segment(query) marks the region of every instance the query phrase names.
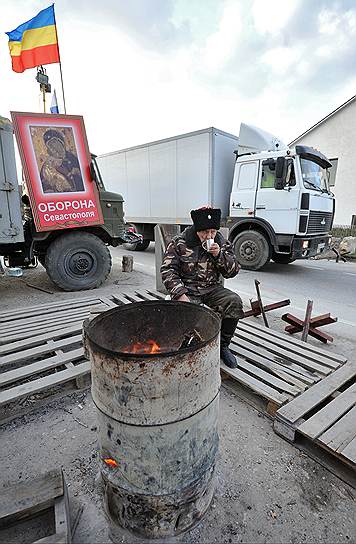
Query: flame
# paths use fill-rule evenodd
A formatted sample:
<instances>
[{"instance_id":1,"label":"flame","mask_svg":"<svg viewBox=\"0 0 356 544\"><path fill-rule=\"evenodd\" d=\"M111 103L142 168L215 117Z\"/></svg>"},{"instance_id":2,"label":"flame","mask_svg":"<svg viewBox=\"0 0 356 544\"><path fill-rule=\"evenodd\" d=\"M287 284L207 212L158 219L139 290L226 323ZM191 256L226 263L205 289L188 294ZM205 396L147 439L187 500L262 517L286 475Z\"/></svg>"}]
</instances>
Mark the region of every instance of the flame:
<instances>
[{"instance_id":1,"label":"flame","mask_svg":"<svg viewBox=\"0 0 356 544\"><path fill-rule=\"evenodd\" d=\"M106 464L111 467L115 468L119 466L118 465L117 461L111 458L104 458L103 460L105 464Z\"/></svg>"},{"instance_id":2,"label":"flame","mask_svg":"<svg viewBox=\"0 0 356 544\"><path fill-rule=\"evenodd\" d=\"M152 354L159 353L161 350L160 346L154 341L154 340L150 339L145 342L141 343L142 342L138 342L129 347L127 347L123 350L125 353L142 354Z\"/></svg>"}]
</instances>

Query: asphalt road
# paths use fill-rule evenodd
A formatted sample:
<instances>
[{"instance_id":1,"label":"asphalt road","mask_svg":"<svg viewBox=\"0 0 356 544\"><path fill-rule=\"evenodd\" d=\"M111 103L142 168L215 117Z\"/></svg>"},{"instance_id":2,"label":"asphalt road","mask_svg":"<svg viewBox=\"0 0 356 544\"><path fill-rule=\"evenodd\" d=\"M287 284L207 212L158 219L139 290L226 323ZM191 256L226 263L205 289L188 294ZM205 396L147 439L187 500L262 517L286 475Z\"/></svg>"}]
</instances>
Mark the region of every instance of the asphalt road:
<instances>
[{"instance_id":1,"label":"asphalt road","mask_svg":"<svg viewBox=\"0 0 356 544\"><path fill-rule=\"evenodd\" d=\"M293 313L299 317L303 317L308 299L313 300L313 316L330 312L332 316L338 318L338 323L324 327L325 332L344 337L350 340L356 340L356 263L352 262L345 263L325 260L299 260L287 265L282 265L271 262L262 271L254 272L241 270L237 277L225 282L225 286L239 293L248 309L248 300L256 297L254 280L258 279L261 283L260 288L264 303L270 303L289 298L291 302L290 306L274 311L273 314L277 316L287 312ZM116 262L120 262L123 254L133 254L135 269L150 275L155 276L154 244L152 242L146 252L130 252L122 248L111 249Z\"/></svg>"}]
</instances>

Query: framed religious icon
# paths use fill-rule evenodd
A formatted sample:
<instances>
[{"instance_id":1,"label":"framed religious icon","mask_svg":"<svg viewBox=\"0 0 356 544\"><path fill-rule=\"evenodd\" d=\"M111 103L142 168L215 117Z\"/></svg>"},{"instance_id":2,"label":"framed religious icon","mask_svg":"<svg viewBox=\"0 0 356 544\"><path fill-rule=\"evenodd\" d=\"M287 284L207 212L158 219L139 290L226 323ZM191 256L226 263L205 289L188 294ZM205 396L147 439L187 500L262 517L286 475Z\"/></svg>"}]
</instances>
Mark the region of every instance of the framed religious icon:
<instances>
[{"instance_id":1,"label":"framed religious icon","mask_svg":"<svg viewBox=\"0 0 356 544\"><path fill-rule=\"evenodd\" d=\"M44 231L73 228L81 226L103 224L103 220L98 192L96 184L91 178L90 169L91 158L88 146L83 118L79 116L55 114L46 114L11 112L14 129L22 164L33 215L37 231Z\"/></svg>"}]
</instances>

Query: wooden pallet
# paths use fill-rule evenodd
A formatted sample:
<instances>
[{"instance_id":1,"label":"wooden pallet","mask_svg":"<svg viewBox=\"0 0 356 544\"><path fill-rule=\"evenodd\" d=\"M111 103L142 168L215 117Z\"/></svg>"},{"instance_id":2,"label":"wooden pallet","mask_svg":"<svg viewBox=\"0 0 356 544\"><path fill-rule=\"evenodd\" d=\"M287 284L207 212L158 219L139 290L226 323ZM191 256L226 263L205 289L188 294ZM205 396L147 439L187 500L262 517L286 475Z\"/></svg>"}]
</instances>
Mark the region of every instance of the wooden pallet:
<instances>
[{"instance_id":1,"label":"wooden pallet","mask_svg":"<svg viewBox=\"0 0 356 544\"><path fill-rule=\"evenodd\" d=\"M83 319L114 306L147 300L163 300L165 296L155 291L139 290L135 291L118 292L108 297L89 297L74 301L29 308L22 312L7 312L0 317L0 329L6 326L7 342L0 346L0 421L2 407L8 413L8 406L31 395L47 394L49 389L66 384L68 391L88 384L88 379L83 385L83 379L90 374L90 363L85 360L81 346L81 332ZM273 415L279 407L296 397L313 385L332 373L344 363L346 358L309 345L272 330L264 328L248 320L239 323L231 347L239 359L239 367L232 370L221 364L222 371L241 386L241 394L247 389L263 399L265 411ZM19 338L19 329L26 326L26 337ZM54 325L60 318L60 327ZM44 327L38 331L38 322ZM9 331L14 332L9 338Z\"/></svg>"},{"instance_id":2,"label":"wooden pallet","mask_svg":"<svg viewBox=\"0 0 356 544\"><path fill-rule=\"evenodd\" d=\"M0 317L0 347L10 343L31 338L36 335L54 332L67 328L72 325L82 323L90 314L92 308L104 304L109 308L116 305L107 297L92 296L74 300L40 305L21 310L3 312Z\"/></svg>"},{"instance_id":3,"label":"wooden pallet","mask_svg":"<svg viewBox=\"0 0 356 544\"><path fill-rule=\"evenodd\" d=\"M273 429L284 438L292 442L296 441L301 434L309 441L316 444L347 464L354 470L356 469L356 363L350 361L304 393L281 408L277 411Z\"/></svg>"},{"instance_id":4,"label":"wooden pallet","mask_svg":"<svg viewBox=\"0 0 356 544\"><path fill-rule=\"evenodd\" d=\"M342 356L312 347L298 340L289 338L275 331L259 326L252 322L243 320L238 326L230 347L238 358L239 364L238 369L230 369L221 364L223 372L266 400L266 412L273 415L279 407L288 402L333 372L345 363L346 359Z\"/></svg>"},{"instance_id":5,"label":"wooden pallet","mask_svg":"<svg viewBox=\"0 0 356 544\"><path fill-rule=\"evenodd\" d=\"M62 470L53 470L29 481L18 483L3 490L2 499L0 503L0 536L1 542L5 542L14 541L11 537L11 530L16 524L35 517L40 513L50 509L54 517L55 525L55 534L36 540L35 544L70 544L71 540L71 534L69 504L67 488Z\"/></svg>"},{"instance_id":6,"label":"wooden pallet","mask_svg":"<svg viewBox=\"0 0 356 544\"><path fill-rule=\"evenodd\" d=\"M251 400L250 393L244 395L246 389L263 399L265 410L268 414L273 415L279 407L288 402L333 372L346 362L346 358L342 356L317 347L311 346L299 340L260 326L249 320L242 320L239 324L230 347L239 360L239 368L231 369L221 363L221 368L224 374L238 383L240 387L239 391L247 400ZM129 293L121 294L117 302L127 303L128 301L137 302L141 300L148 300L165 299L163 294L153 291L137 291Z\"/></svg>"},{"instance_id":7,"label":"wooden pallet","mask_svg":"<svg viewBox=\"0 0 356 544\"><path fill-rule=\"evenodd\" d=\"M83 319L117 305L108 298L81 298L76 301L32 307L20 312L6 312L1 316L0 329L7 335L1 337L3 342L5 337L7 342L0 345L0 419L2 423L24 414L41 404L44 399L58 397L78 389L82 389L90 386L90 363L85 359L82 344L82 329ZM58 315L59 324L55 321ZM21 332L25 327L25 334ZM9 335L11 329L14 333Z\"/></svg>"}]
</instances>

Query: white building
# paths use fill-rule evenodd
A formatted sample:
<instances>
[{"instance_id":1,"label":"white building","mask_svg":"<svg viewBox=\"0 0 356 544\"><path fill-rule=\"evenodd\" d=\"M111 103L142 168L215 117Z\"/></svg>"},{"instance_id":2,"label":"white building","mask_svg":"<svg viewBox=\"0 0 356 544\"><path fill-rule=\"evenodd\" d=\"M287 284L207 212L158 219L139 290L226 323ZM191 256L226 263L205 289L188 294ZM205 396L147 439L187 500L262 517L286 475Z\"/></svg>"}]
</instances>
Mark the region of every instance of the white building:
<instances>
[{"instance_id":1,"label":"white building","mask_svg":"<svg viewBox=\"0 0 356 544\"><path fill-rule=\"evenodd\" d=\"M334 221L334 225L351 225L356 226L356 95L350 99L321 120L292 141L289 145L293 147L298 144L302 144L316 148L324 154L333 164L330 179L331 189L335 195L336 201L336 209Z\"/></svg>"}]
</instances>

